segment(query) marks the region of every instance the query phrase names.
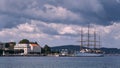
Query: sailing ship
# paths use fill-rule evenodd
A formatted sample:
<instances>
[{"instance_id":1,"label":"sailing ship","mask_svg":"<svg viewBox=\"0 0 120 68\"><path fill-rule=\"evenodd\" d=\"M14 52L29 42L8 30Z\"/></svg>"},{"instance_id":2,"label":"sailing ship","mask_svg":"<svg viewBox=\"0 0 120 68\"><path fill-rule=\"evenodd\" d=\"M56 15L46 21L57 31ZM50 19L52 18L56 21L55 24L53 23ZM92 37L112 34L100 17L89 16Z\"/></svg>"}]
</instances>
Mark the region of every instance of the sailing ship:
<instances>
[{"instance_id":1,"label":"sailing ship","mask_svg":"<svg viewBox=\"0 0 120 68\"><path fill-rule=\"evenodd\" d=\"M104 52L100 50L101 44L100 44L100 35L97 35L96 31L94 30L93 34L90 34L90 29L89 30L90 26L88 25L88 32L87 32L87 35L85 35L83 34L83 30L81 29L81 39L80 42L81 42L81 45L80 45L80 51L75 53L75 56L77 56L77 57L101 57L101 56L104 56ZM84 37L86 37L85 39ZM99 37L96 37L99 36ZM86 40L86 39L88 39ZM98 38L98 39L97 38ZM98 40L98 41L97 41Z\"/></svg>"}]
</instances>

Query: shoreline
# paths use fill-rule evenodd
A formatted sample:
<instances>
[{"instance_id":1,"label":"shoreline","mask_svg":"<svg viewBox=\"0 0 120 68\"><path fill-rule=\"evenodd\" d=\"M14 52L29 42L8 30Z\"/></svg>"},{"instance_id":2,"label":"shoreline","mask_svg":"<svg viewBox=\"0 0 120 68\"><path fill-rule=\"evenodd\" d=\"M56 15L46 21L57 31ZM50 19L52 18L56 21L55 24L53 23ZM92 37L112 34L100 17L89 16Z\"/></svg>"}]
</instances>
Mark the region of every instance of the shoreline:
<instances>
[{"instance_id":1,"label":"shoreline","mask_svg":"<svg viewBox=\"0 0 120 68\"><path fill-rule=\"evenodd\" d=\"M0 55L0 57L75 57L77 56L72 56L70 55L66 56L62 56L50 55ZM104 54L104 56L120 56L120 54ZM94 56L93 55L93 57L94 57Z\"/></svg>"}]
</instances>

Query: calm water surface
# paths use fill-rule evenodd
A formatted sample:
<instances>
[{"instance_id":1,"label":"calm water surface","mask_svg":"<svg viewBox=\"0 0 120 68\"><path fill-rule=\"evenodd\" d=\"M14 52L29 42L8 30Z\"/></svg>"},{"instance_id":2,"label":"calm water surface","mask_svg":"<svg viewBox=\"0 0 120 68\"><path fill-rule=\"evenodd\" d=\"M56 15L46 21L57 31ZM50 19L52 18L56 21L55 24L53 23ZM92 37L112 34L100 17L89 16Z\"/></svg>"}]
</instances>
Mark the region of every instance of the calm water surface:
<instances>
[{"instance_id":1,"label":"calm water surface","mask_svg":"<svg viewBox=\"0 0 120 68\"><path fill-rule=\"evenodd\" d=\"M0 57L0 68L120 68L120 56L108 56L106 57Z\"/></svg>"}]
</instances>

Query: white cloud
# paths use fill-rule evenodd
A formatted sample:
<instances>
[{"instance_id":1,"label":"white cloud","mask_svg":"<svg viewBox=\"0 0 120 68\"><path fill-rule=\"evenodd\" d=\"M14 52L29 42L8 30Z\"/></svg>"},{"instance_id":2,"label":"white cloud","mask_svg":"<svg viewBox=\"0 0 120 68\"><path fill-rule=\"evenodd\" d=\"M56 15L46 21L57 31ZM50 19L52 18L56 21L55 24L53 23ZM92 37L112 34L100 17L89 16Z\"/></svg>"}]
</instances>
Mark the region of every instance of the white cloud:
<instances>
[{"instance_id":1,"label":"white cloud","mask_svg":"<svg viewBox=\"0 0 120 68\"><path fill-rule=\"evenodd\" d=\"M83 28L84 34L87 33L87 28L82 26L82 25L87 23L96 22L99 24L107 24L106 26L98 25L93 25L96 27L96 31L100 34L102 35L103 46L112 47L119 47L120 35L120 31L119 26L120 28L120 22L111 22L114 24L110 25L107 25L112 23L108 21L113 21L111 20L118 21L119 19L119 8L117 3L119 3L119 0L104 1L96 0L72 0L34 0L0 0L0 40L3 41L17 40L17 41L23 38L28 38L32 40L39 40L43 42L41 43L45 43L46 42L51 44L54 45L58 44L57 42L60 41L62 41L58 43L60 44L64 43L63 44L67 43L70 44L75 43L77 42L73 42L74 39L75 41L79 39L81 27ZM89 28L93 30L89 33L93 33L94 29L93 28ZM113 11L113 9L115 10L117 11ZM116 8L112 7L115 6ZM108 11L107 12L107 13L104 12ZM103 23L100 22L103 21ZM116 3L111 3L114 2ZM114 6L109 6L112 5ZM71 41L72 38L72 42Z\"/></svg>"},{"instance_id":2,"label":"white cloud","mask_svg":"<svg viewBox=\"0 0 120 68\"><path fill-rule=\"evenodd\" d=\"M19 20L16 21L16 17L18 19L23 17L23 18L27 19L40 20L46 21L59 22L70 24L69 23L75 24L74 23L82 24L81 23L83 24L91 20L88 20L89 17L89 19L93 18L97 18L95 19L98 20L97 17L93 17L94 15L93 16L89 15L89 11L91 14L91 12L93 13L97 13L97 15L104 16L100 13L103 13L103 9L104 10L102 6L98 0L87 1L81 0L74 0L76 1L70 0L69 1L63 0L59 1L61 2L57 1L53 1L52 0L53 4L49 0L43 1L45 0L28 0L30 1L26 0L26 1L21 0L15 1L17 0L10 0L10 1L8 0L4 1L6 0L1 0L0 3L1 3L0 6L0 13L6 15L8 15L8 18L6 16L5 19L8 19L10 18L10 21L2 21L5 23L4 27L5 26L10 23L9 22L13 24L15 22L17 22L17 24L14 25L17 25L21 23L22 22L18 23L18 22ZM15 18L15 20L11 20L11 17ZM58 3L60 4L56 5L57 3ZM73 12L76 11L78 12ZM62 1L62 5L61 3ZM53 3L56 3L56 4L55 4ZM2 20L2 18L0 19ZM63 4L64 3L66 4Z\"/></svg>"},{"instance_id":3,"label":"white cloud","mask_svg":"<svg viewBox=\"0 0 120 68\"><path fill-rule=\"evenodd\" d=\"M82 27L85 34L87 31L87 27L85 27L77 25L70 25L64 24L48 23L40 21L32 20L31 19L30 23L27 23L27 22L23 24L21 24L13 28L9 29L7 29L7 28L0 31L0 38L1 36L0 40L4 41L8 40L6 41L16 40L18 41L24 38L27 38L31 40L38 40L42 42L39 42L43 44L47 43L51 45L52 46L54 46L58 44L55 42L63 42L64 40L64 43L59 43L60 45L67 44L78 44L78 43L74 41L77 41L80 37L80 31ZM120 28L119 30L120 24L117 22L112 23L114 24L107 26L93 25L91 25L96 27L96 30L98 34L101 34L102 46L107 47L116 47L120 48L118 45L119 45L119 41L117 40L120 40ZM91 26L92 31L94 30ZM112 45L114 42L114 46ZM57 34L54 34L55 33Z\"/></svg>"},{"instance_id":4,"label":"white cloud","mask_svg":"<svg viewBox=\"0 0 120 68\"><path fill-rule=\"evenodd\" d=\"M120 0L116 0L117 3L120 3Z\"/></svg>"},{"instance_id":5,"label":"white cloud","mask_svg":"<svg viewBox=\"0 0 120 68\"><path fill-rule=\"evenodd\" d=\"M34 25L30 25L27 23L23 24L22 24L16 27L21 31L30 32L32 32L34 31Z\"/></svg>"},{"instance_id":6,"label":"white cloud","mask_svg":"<svg viewBox=\"0 0 120 68\"><path fill-rule=\"evenodd\" d=\"M22 39L25 38L32 40L36 40L41 43L44 44L48 43L54 46L58 44L55 43L59 42L63 42L63 40L66 40L66 43L59 43L62 44L67 44L71 39L75 39L73 36L73 38L70 36L69 35L67 36L64 34L72 34L70 35L74 34L73 35L77 33L77 30L79 30L79 26L75 25L60 24L52 23L46 23L41 21L31 20L29 23L27 22L23 24L17 25L16 27L10 28L6 28L1 30L0 33L0 38L1 36L0 40L3 41L9 41L14 40L12 41L17 41L17 42ZM56 34L53 33L55 32ZM60 33L63 32L62 34ZM54 41L56 42L53 42Z\"/></svg>"},{"instance_id":7,"label":"white cloud","mask_svg":"<svg viewBox=\"0 0 120 68\"><path fill-rule=\"evenodd\" d=\"M0 2L4 4L0 4L0 13L4 13L8 15L12 15L18 17L22 17L36 19L40 19L51 20L49 21L54 20L61 20L59 21L64 20L68 20L73 21L74 19L74 21L79 19L79 16L66 8L65 8L61 6L57 6L49 4L48 5L49 1L47 4L47 0L45 4L44 1L38 2L40 1L35 0L25 1L18 0L18 1L13 0L11 1L2 1L4 0L0 1Z\"/></svg>"},{"instance_id":8,"label":"white cloud","mask_svg":"<svg viewBox=\"0 0 120 68\"><path fill-rule=\"evenodd\" d=\"M75 19L79 19L78 15L77 15L74 13L73 13L65 8L61 7L60 6L56 7L52 5L47 4L43 6L46 8L46 14L50 16L49 19L50 17L55 18L66 19L70 19L74 20Z\"/></svg>"},{"instance_id":9,"label":"white cloud","mask_svg":"<svg viewBox=\"0 0 120 68\"><path fill-rule=\"evenodd\" d=\"M79 16L78 15L74 13L69 10L67 10L67 9L60 6L56 6L48 4L44 4L46 5L43 5L43 9L40 9L39 6L32 8L29 9L28 7L25 11L26 14L32 15L30 16L35 16L45 18L48 20L68 20L69 18L70 21L74 20L78 20L79 18Z\"/></svg>"},{"instance_id":10,"label":"white cloud","mask_svg":"<svg viewBox=\"0 0 120 68\"><path fill-rule=\"evenodd\" d=\"M69 27L64 27L60 32L60 34L70 33L71 34L76 34L76 33L72 28L68 26Z\"/></svg>"}]
</instances>

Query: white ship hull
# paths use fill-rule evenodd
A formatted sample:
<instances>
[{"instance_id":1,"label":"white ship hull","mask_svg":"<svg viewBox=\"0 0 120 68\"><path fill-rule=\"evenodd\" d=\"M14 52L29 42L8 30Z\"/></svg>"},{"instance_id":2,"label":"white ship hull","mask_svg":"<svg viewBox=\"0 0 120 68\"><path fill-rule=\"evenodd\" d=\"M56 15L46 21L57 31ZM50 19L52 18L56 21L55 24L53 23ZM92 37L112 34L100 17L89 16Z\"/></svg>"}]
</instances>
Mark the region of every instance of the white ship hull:
<instances>
[{"instance_id":1,"label":"white ship hull","mask_svg":"<svg viewBox=\"0 0 120 68\"><path fill-rule=\"evenodd\" d=\"M101 57L105 55L103 54L91 53L86 53L78 52L80 53L76 53L75 56L76 57Z\"/></svg>"}]
</instances>

